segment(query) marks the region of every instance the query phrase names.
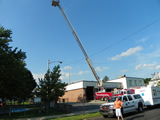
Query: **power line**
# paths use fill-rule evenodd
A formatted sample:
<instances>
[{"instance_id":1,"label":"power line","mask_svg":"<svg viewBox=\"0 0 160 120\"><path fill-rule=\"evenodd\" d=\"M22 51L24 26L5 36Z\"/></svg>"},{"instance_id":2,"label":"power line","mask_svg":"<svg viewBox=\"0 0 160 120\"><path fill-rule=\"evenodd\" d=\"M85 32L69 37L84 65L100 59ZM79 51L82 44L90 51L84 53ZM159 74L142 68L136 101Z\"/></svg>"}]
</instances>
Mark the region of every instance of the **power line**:
<instances>
[{"instance_id":1,"label":"power line","mask_svg":"<svg viewBox=\"0 0 160 120\"><path fill-rule=\"evenodd\" d=\"M92 56L94 56L108 49L117 44L121 43L121 42L126 40L131 37L142 31L152 25L156 23L160 20L160 18L158 19L143 27L137 31L120 40L118 41L117 41L109 46L91 55Z\"/></svg>"},{"instance_id":2,"label":"power line","mask_svg":"<svg viewBox=\"0 0 160 120\"><path fill-rule=\"evenodd\" d=\"M131 37L144 30L154 24L160 21L160 18L157 19L145 26L135 32L120 40L115 42L109 46L105 48L104 48L101 50L91 55L90 54L90 58L92 56L94 56L102 52L103 52L108 49L122 42L123 41L124 41ZM74 61L70 63L70 64L78 62L83 60L85 59L80 59L75 61Z\"/></svg>"}]
</instances>

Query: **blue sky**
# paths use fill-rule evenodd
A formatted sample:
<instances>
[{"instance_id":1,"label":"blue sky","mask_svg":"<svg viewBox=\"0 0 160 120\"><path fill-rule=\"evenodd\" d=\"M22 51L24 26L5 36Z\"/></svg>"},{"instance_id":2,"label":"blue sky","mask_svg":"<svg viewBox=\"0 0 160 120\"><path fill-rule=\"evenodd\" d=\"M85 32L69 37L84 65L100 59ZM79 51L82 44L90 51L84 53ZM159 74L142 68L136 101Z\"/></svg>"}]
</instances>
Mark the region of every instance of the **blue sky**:
<instances>
[{"instance_id":1,"label":"blue sky","mask_svg":"<svg viewBox=\"0 0 160 120\"><path fill-rule=\"evenodd\" d=\"M114 79L121 75L126 75L130 77L140 77L145 78L150 77L155 72L159 72L160 70L160 0L99 0L101 1L93 0L60 0L60 3L71 22L79 37L86 51L90 57L100 77L108 76L110 79ZM32 73L35 79L43 77L47 70L47 63L48 59L51 61L63 61L63 64L60 64L62 72L61 80L68 83L69 77L69 68L70 70L70 82L81 80L95 80L76 41L62 15L57 7L51 7L51 0L0 0L0 25L5 27L7 29L11 29L13 33L12 35L13 41L11 44L13 47L17 47L25 52L27 56L26 63L27 63L27 67ZM59 63L55 62L49 65L50 69Z\"/></svg>"}]
</instances>

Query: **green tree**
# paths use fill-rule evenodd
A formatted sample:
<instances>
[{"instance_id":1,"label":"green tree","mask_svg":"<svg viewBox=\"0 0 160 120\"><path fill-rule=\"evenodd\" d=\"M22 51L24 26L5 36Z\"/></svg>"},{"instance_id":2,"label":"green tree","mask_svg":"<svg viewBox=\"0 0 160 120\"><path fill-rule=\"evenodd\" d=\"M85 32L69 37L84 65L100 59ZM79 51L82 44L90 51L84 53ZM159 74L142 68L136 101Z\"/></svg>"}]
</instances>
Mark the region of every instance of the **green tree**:
<instances>
[{"instance_id":1,"label":"green tree","mask_svg":"<svg viewBox=\"0 0 160 120\"><path fill-rule=\"evenodd\" d=\"M19 102L25 101L26 99L30 98L33 90L37 85L35 81L35 79L34 79L32 74L29 70L26 69L22 72L20 80L24 82L22 82L20 83L18 87L20 87L18 89L20 90L21 88L21 91L16 91Z\"/></svg>"},{"instance_id":2,"label":"green tree","mask_svg":"<svg viewBox=\"0 0 160 120\"><path fill-rule=\"evenodd\" d=\"M61 69L60 71L60 66L58 65L59 66L55 66L52 71L48 70L44 77L44 79L40 78L42 79L39 79L39 93L42 99L42 101L43 101L48 105L50 105L50 102L54 101L56 103L59 97L64 95L65 91L65 88L67 84L66 83L62 83L62 81L60 79L61 73L60 75Z\"/></svg>"},{"instance_id":3,"label":"green tree","mask_svg":"<svg viewBox=\"0 0 160 120\"><path fill-rule=\"evenodd\" d=\"M0 26L0 94L1 92L0 97L3 101L5 99L3 98L11 99L9 100L15 99L19 99L20 93L21 90L22 92L24 88L25 90L27 86L25 85L24 87L25 82L31 79L26 80L27 70L25 67L26 65L25 61L24 61L26 57L26 53L21 50L18 50L18 47L14 48L10 46L9 45L10 42L12 42L12 36L11 38L12 31L4 28L5 27ZM32 78L32 83L29 84L35 84L35 82ZM25 96L27 96L26 94ZM31 90L30 91L31 93Z\"/></svg>"},{"instance_id":4,"label":"green tree","mask_svg":"<svg viewBox=\"0 0 160 120\"><path fill-rule=\"evenodd\" d=\"M160 86L160 81L158 81L157 86Z\"/></svg>"},{"instance_id":5,"label":"green tree","mask_svg":"<svg viewBox=\"0 0 160 120\"><path fill-rule=\"evenodd\" d=\"M105 82L109 80L109 77L107 76L105 76L102 81Z\"/></svg>"},{"instance_id":6,"label":"green tree","mask_svg":"<svg viewBox=\"0 0 160 120\"><path fill-rule=\"evenodd\" d=\"M144 81L145 85L148 85L150 80L152 79L150 78L145 78Z\"/></svg>"}]
</instances>

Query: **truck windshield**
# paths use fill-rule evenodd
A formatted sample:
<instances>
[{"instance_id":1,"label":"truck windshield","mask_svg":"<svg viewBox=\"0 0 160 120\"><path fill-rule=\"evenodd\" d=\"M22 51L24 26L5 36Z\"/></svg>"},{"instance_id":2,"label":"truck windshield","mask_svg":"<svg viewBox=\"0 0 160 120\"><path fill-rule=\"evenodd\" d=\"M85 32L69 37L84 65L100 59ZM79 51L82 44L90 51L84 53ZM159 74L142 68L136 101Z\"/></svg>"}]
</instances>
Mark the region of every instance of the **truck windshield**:
<instances>
[{"instance_id":1,"label":"truck windshield","mask_svg":"<svg viewBox=\"0 0 160 120\"><path fill-rule=\"evenodd\" d=\"M117 97L113 97L107 102L115 102L115 101ZM120 100L123 98L120 96L117 98Z\"/></svg>"}]
</instances>

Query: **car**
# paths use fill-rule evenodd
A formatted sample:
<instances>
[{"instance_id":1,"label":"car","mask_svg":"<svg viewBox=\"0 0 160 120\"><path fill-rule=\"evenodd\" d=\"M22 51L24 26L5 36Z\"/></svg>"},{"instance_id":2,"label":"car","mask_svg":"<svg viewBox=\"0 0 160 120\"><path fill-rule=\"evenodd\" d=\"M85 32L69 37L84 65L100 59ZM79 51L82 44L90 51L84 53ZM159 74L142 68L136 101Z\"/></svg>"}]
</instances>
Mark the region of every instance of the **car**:
<instances>
[{"instance_id":1,"label":"car","mask_svg":"<svg viewBox=\"0 0 160 120\"><path fill-rule=\"evenodd\" d=\"M101 115L106 118L106 117L115 116L115 112L114 103L117 97L123 102L123 105L121 110L122 112L122 114L124 114L136 111L141 112L143 112L144 102L141 96L139 95L141 94L127 94L129 95L124 95L112 97L108 102L108 103L103 104L100 106L100 110L99 111Z\"/></svg>"}]
</instances>

